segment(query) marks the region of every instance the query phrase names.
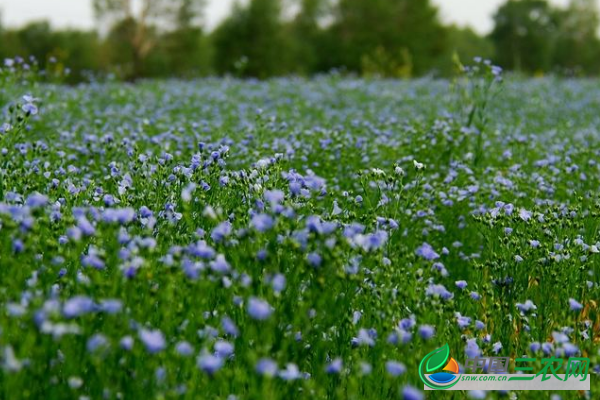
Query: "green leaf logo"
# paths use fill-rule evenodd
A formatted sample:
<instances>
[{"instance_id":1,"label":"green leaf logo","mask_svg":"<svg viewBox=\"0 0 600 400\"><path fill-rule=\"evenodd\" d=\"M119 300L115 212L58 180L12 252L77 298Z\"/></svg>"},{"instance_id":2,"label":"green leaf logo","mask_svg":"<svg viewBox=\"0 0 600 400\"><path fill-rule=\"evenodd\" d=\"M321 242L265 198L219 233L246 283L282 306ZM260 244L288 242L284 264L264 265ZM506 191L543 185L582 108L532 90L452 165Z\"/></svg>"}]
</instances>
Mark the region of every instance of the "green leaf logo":
<instances>
[{"instance_id":1,"label":"green leaf logo","mask_svg":"<svg viewBox=\"0 0 600 400\"><path fill-rule=\"evenodd\" d=\"M436 390L441 390L448 389L455 385L460 379L455 379L451 383L445 384L441 384L429 380L425 375L443 367L449 359L449 353L450 353L448 344L446 344L440 348L434 350L426 355L421 361L419 365L419 376L425 385Z\"/></svg>"},{"instance_id":2,"label":"green leaf logo","mask_svg":"<svg viewBox=\"0 0 600 400\"><path fill-rule=\"evenodd\" d=\"M445 365L449 357L449 347L447 343L444 346L438 349L433 351L430 355L429 359L427 361L426 368L427 372L430 372L440 368Z\"/></svg>"}]
</instances>

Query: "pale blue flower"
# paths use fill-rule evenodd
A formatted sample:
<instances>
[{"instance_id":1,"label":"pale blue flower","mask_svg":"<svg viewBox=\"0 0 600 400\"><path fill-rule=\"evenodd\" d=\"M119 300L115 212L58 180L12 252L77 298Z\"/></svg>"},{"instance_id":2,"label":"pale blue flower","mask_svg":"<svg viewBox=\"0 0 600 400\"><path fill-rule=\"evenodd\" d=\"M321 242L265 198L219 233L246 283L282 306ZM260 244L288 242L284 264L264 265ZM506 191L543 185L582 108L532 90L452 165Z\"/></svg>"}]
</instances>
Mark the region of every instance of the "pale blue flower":
<instances>
[{"instance_id":1,"label":"pale blue flower","mask_svg":"<svg viewBox=\"0 0 600 400\"><path fill-rule=\"evenodd\" d=\"M273 312L273 308L269 304L269 303L259 298L251 297L248 302L247 311L251 318L258 320L263 321L269 318Z\"/></svg>"},{"instance_id":2,"label":"pale blue flower","mask_svg":"<svg viewBox=\"0 0 600 400\"><path fill-rule=\"evenodd\" d=\"M153 330L141 329L139 333L140 339L145 346L147 351L150 353L157 353L163 350L166 346L166 342L164 337L161 331L157 330Z\"/></svg>"}]
</instances>

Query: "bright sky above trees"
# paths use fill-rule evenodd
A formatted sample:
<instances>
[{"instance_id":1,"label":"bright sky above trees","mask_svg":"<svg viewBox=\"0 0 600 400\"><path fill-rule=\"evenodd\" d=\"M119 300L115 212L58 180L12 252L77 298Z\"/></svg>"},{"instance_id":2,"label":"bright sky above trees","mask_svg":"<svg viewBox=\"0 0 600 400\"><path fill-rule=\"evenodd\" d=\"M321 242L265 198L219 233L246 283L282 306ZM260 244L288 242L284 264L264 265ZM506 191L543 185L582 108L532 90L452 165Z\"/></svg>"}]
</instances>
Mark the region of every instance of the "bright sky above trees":
<instances>
[{"instance_id":1,"label":"bright sky above trees","mask_svg":"<svg viewBox=\"0 0 600 400\"><path fill-rule=\"evenodd\" d=\"M32 20L48 19L55 27L67 27L88 28L93 26L94 22L90 0L0 0L0 10L3 23L10 26L21 25ZM469 25L475 28L479 33L488 33L492 27L491 15L504 0L433 0L439 6L444 22L456 23L460 25ZM229 11L232 0L207 0L208 5L207 12L207 23L210 28L214 27ZM553 4L565 5L569 0L550 0Z\"/></svg>"}]
</instances>

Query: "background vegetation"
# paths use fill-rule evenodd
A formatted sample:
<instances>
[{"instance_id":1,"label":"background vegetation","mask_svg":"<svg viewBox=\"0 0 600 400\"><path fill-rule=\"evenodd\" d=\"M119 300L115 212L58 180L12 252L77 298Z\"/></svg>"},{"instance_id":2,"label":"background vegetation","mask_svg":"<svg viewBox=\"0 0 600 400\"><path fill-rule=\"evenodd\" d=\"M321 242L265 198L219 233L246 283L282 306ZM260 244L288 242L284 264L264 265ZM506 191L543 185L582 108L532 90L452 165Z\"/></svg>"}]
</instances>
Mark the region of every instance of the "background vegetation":
<instances>
[{"instance_id":1,"label":"background vegetation","mask_svg":"<svg viewBox=\"0 0 600 400\"><path fill-rule=\"evenodd\" d=\"M368 76L411 77L429 74L436 76L452 74L454 53L465 61L477 56L491 59L504 68L530 74L596 75L600 68L600 42L597 35L599 20L595 0L573 0L564 8L554 7L545 0L508 0L495 12L493 32L482 37L470 29L442 25L437 8L428 0L254 0L234 4L229 16L211 32L206 31L203 16L205 0L144 0L140 11L128 0L93 0L100 31L54 30L46 21L35 22L18 29L0 29L0 57L6 58L35 56L43 70L51 63L53 70L69 67L71 81L109 75L124 79L147 77L225 75L264 78L289 74L310 75L336 70Z\"/></svg>"}]
</instances>

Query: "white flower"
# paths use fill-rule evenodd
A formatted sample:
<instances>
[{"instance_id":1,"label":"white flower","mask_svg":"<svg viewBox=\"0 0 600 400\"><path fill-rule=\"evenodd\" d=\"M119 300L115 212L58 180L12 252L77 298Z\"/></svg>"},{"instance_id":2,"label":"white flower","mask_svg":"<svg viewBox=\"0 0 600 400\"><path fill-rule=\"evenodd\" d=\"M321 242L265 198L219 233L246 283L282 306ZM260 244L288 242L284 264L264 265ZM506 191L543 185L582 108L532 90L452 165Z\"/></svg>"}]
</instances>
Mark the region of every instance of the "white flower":
<instances>
[{"instance_id":1,"label":"white flower","mask_svg":"<svg viewBox=\"0 0 600 400\"><path fill-rule=\"evenodd\" d=\"M21 361L17 359L11 346L4 347L4 351L2 367L7 370L11 372L18 372L22 367Z\"/></svg>"},{"instance_id":2,"label":"white flower","mask_svg":"<svg viewBox=\"0 0 600 400\"><path fill-rule=\"evenodd\" d=\"M83 380L79 377L75 376L73 376L68 379L68 383L69 385L72 389L76 389L80 388L83 384Z\"/></svg>"},{"instance_id":3,"label":"white flower","mask_svg":"<svg viewBox=\"0 0 600 400\"><path fill-rule=\"evenodd\" d=\"M192 195L197 186L195 183L190 183L189 185L182 190L181 196L183 201L187 203L189 203L192 199Z\"/></svg>"},{"instance_id":4,"label":"white flower","mask_svg":"<svg viewBox=\"0 0 600 400\"><path fill-rule=\"evenodd\" d=\"M400 167L398 165L396 168L395 166L395 171L396 175L400 176L404 176L405 175L405 171Z\"/></svg>"},{"instance_id":5,"label":"white flower","mask_svg":"<svg viewBox=\"0 0 600 400\"><path fill-rule=\"evenodd\" d=\"M7 123L2 123L4 124L0 125L0 133L5 133L11 130L12 128L12 126L11 125Z\"/></svg>"},{"instance_id":6,"label":"white flower","mask_svg":"<svg viewBox=\"0 0 600 400\"><path fill-rule=\"evenodd\" d=\"M209 205L207 205L204 210L202 214L205 217L215 220L217 219L217 215L213 207Z\"/></svg>"},{"instance_id":7,"label":"white flower","mask_svg":"<svg viewBox=\"0 0 600 400\"><path fill-rule=\"evenodd\" d=\"M334 201L333 206L332 215L336 216L337 215L341 214L343 210L340 208L337 202L338 201Z\"/></svg>"},{"instance_id":8,"label":"white flower","mask_svg":"<svg viewBox=\"0 0 600 400\"><path fill-rule=\"evenodd\" d=\"M421 170L425 168L424 164L420 163L415 160L413 160L413 164L414 166L417 170Z\"/></svg>"},{"instance_id":9,"label":"white flower","mask_svg":"<svg viewBox=\"0 0 600 400\"><path fill-rule=\"evenodd\" d=\"M269 166L271 160L264 158L259 160L256 163L256 168L259 169L264 169Z\"/></svg>"}]
</instances>

